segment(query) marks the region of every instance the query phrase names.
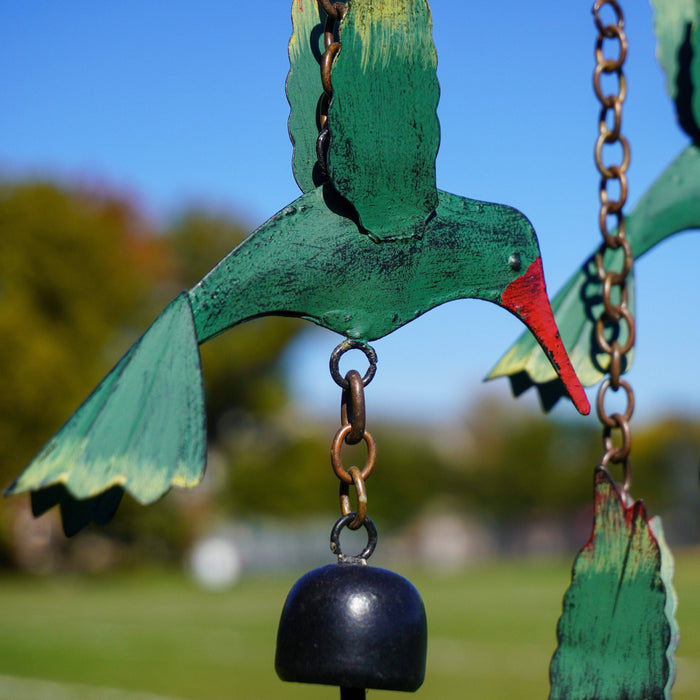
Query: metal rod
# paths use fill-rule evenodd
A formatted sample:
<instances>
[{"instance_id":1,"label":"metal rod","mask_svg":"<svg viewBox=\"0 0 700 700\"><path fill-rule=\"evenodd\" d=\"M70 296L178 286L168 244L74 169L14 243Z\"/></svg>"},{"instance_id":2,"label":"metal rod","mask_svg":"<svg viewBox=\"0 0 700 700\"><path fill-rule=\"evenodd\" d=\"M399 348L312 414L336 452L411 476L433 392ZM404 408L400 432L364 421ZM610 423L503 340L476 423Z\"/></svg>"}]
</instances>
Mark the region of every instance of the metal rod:
<instances>
[{"instance_id":1,"label":"metal rod","mask_svg":"<svg viewBox=\"0 0 700 700\"><path fill-rule=\"evenodd\" d=\"M340 696L341 700L366 700L366 693L365 689L359 688L352 688L340 687Z\"/></svg>"}]
</instances>

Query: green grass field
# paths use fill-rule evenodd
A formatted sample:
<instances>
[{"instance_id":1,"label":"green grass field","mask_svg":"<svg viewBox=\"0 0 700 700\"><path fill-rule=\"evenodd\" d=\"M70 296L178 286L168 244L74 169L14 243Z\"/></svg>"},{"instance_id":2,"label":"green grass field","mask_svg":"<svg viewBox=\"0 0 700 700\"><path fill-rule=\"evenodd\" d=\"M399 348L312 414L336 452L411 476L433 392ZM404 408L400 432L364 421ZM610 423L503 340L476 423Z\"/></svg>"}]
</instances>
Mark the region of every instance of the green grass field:
<instances>
[{"instance_id":1,"label":"green grass field","mask_svg":"<svg viewBox=\"0 0 700 700\"><path fill-rule=\"evenodd\" d=\"M338 691L328 687L281 683L272 668L277 622L286 594L296 577L295 573L272 579L245 579L232 591L217 594L202 592L183 576L151 573L124 577L39 579L6 577L0 581L0 699L5 700L161 700L167 698L232 700L338 698ZM555 628L569 576L570 562L536 562L483 564L454 575L437 576L426 572L405 572L421 591L426 605L429 627L428 669L425 684L415 696L424 700L460 698L517 699L546 698L548 690L548 663L555 646ZM677 587L680 603L678 616L682 635L678 658L679 673L674 694L675 700L696 700L700 695L700 550L677 554ZM374 691L370 697L407 697L403 694Z\"/></svg>"}]
</instances>

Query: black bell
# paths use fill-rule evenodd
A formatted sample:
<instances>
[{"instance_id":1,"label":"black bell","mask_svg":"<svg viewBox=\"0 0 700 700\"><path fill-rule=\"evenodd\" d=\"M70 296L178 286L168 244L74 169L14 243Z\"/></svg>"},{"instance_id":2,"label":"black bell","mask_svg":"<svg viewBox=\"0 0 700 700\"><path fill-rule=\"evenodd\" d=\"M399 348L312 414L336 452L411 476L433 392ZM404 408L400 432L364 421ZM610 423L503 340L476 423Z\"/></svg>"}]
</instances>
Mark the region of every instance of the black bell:
<instances>
[{"instance_id":1,"label":"black bell","mask_svg":"<svg viewBox=\"0 0 700 700\"><path fill-rule=\"evenodd\" d=\"M406 578L385 569L367 566L366 560L376 544L376 530L368 517L365 522L369 537L368 548L358 557L344 558L338 547L338 535L341 529L354 518L353 514L340 518L331 537L332 549L340 554L338 563L315 569L298 580L287 597L279 625L275 666L281 680L336 685L345 688L367 688L406 691L416 691L424 681L427 641L427 625L424 607L418 591Z\"/></svg>"}]
</instances>

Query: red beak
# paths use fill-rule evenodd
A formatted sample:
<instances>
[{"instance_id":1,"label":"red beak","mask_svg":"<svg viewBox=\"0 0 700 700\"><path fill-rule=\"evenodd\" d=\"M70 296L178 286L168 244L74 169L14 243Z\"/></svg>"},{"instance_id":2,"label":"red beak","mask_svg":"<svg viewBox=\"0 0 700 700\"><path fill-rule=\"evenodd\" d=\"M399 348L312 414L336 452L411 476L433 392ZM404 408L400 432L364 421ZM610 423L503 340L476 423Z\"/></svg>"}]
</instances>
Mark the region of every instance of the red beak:
<instances>
[{"instance_id":1,"label":"red beak","mask_svg":"<svg viewBox=\"0 0 700 700\"><path fill-rule=\"evenodd\" d=\"M582 386L575 373L561 339L547 295L542 266L541 258L537 257L531 264L525 273L508 285L502 296L502 305L521 319L533 334L544 351L563 382L569 395L578 411L586 416L590 411L590 404Z\"/></svg>"}]
</instances>

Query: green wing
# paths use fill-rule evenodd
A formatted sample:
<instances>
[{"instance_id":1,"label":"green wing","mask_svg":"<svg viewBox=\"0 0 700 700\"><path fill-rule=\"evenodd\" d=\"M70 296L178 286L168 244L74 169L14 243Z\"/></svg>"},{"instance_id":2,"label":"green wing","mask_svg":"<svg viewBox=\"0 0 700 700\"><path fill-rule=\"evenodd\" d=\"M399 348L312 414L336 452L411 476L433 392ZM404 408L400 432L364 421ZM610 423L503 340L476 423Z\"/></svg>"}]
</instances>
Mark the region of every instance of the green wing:
<instances>
[{"instance_id":1,"label":"green wing","mask_svg":"<svg viewBox=\"0 0 700 700\"><path fill-rule=\"evenodd\" d=\"M676 641L666 606L674 594L665 587L661 551L646 517L645 507L640 500L626 508L608 473L600 467L595 475L595 516L592 536L575 561L571 586L566 593L557 632L559 643L550 667L551 692L549 700L617 700L621 698L668 699L674 670L668 656Z\"/></svg>"},{"instance_id":2,"label":"green wing","mask_svg":"<svg viewBox=\"0 0 700 700\"><path fill-rule=\"evenodd\" d=\"M319 134L318 121L319 100L323 91L321 81L320 67L321 57L324 51L323 32L326 15L319 7L317 0L292 0L292 16L293 30L289 44L290 69L287 77L286 86L287 98L290 105L290 114L288 124L289 134L294 147L293 160L293 172L297 183L303 193L309 192L321 182L317 167L316 142Z\"/></svg>"},{"instance_id":3,"label":"green wing","mask_svg":"<svg viewBox=\"0 0 700 700\"><path fill-rule=\"evenodd\" d=\"M674 161L647 191L627 218L627 236L632 246L634 257L638 258L664 239L679 232L700 227L700 148L691 144ZM594 336L595 321L602 311L602 286L597 277L592 254L551 301L562 340L582 384L587 387L598 383L603 377L607 358L599 353ZM509 375L516 396L532 386L538 388L545 410L550 409L565 392L550 363L533 338L527 333L520 336L489 374L486 379ZM634 309L634 285L630 282L629 308ZM607 267L616 253L608 252L605 257ZM626 359L628 370L633 358L631 352Z\"/></svg>"},{"instance_id":4,"label":"green wing","mask_svg":"<svg viewBox=\"0 0 700 700\"><path fill-rule=\"evenodd\" d=\"M7 495L32 491L34 511L38 513L60 503L67 531L74 530L81 521L108 520L116 509L123 491L127 491L141 504L157 501L171 486L192 487L200 481L205 467L206 441L203 384L193 318L188 295L184 293L172 302L7 490Z\"/></svg>"},{"instance_id":5,"label":"green wing","mask_svg":"<svg viewBox=\"0 0 700 700\"><path fill-rule=\"evenodd\" d=\"M341 48L332 68L333 97L329 109L330 144L328 158L329 175L334 187L355 207L362 225L375 239L388 240L420 235L427 218L437 207L438 199L435 183L435 160L439 144L439 125L436 112L439 94L436 71L437 59L432 37L432 21L426 0L393 0L386 2L371 0L352 0L342 24L340 35Z\"/></svg>"}]
</instances>

